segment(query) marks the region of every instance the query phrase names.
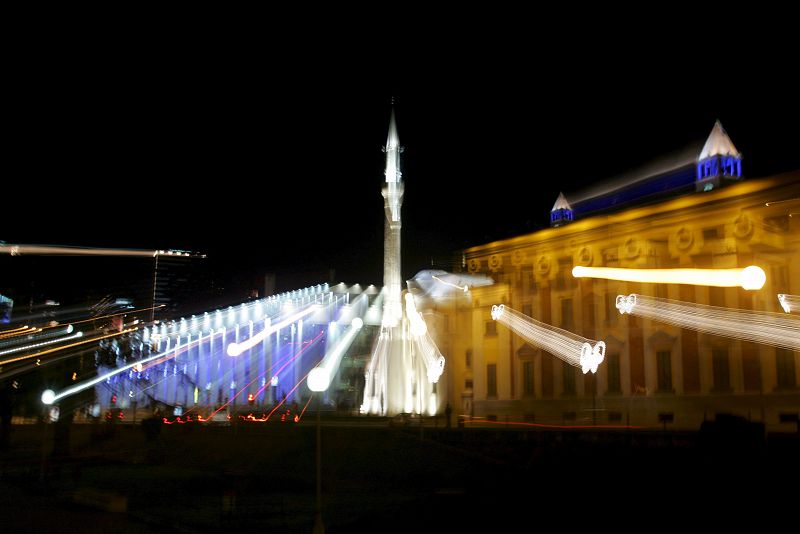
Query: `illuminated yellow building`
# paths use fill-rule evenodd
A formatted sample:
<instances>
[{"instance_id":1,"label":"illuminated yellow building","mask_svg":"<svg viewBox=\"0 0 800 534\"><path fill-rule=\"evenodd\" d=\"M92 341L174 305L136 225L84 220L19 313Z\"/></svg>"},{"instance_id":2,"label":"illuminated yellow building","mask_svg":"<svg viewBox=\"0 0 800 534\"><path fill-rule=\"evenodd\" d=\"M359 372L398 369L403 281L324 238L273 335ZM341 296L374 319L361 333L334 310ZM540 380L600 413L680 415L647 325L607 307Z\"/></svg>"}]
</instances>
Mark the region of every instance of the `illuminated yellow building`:
<instances>
[{"instance_id":1,"label":"illuminated yellow building","mask_svg":"<svg viewBox=\"0 0 800 534\"><path fill-rule=\"evenodd\" d=\"M461 298L438 306L442 318L439 339L448 359L448 395L455 414L498 421L520 421L561 425L595 424L698 429L703 420L725 413L765 422L769 430L796 431L800 400L800 364L798 352L681 329L655 320L620 314L614 305L617 295L640 294L723 307L784 313L777 298L777 293L800 294L800 177L800 170L773 177L741 180L741 162L712 153L734 176L699 157L693 185L678 196L621 208L574 216L567 200L561 195L553 209L552 228L464 250L464 270L493 277L495 285L471 289L471 301ZM586 374L526 342L490 316L491 306L502 303L540 321L607 344L606 356L596 375ZM650 284L572 277L576 265L629 268L730 268L758 265L768 274L762 290L670 284ZM713 135L703 152L707 158Z\"/></svg>"}]
</instances>

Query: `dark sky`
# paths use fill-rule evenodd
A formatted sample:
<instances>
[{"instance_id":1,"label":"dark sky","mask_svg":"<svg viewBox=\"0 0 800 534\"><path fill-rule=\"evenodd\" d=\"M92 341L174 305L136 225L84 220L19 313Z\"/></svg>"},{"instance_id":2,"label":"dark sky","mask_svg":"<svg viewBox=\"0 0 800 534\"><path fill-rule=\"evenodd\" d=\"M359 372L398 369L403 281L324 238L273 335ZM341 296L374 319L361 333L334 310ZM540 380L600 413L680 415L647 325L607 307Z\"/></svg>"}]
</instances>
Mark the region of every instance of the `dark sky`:
<instances>
[{"instance_id":1,"label":"dark sky","mask_svg":"<svg viewBox=\"0 0 800 534\"><path fill-rule=\"evenodd\" d=\"M664 54L645 63L632 52L624 56L553 57L538 51L501 56L437 53L415 66L413 58L367 63L345 61L341 56L281 59L277 56L184 47L106 48L90 43L38 50L12 65L7 88L14 106L3 189L6 216L0 235L5 242L148 248L180 248L206 253L218 276L232 287L256 286L259 275L276 273L279 290L327 280L329 268L341 282L382 283L383 210L380 189L383 182L383 153L392 95L396 98L397 125L404 152L403 275L407 278L431 264L446 265L457 249L543 227L559 190L569 192L612 177L689 146L701 146L718 118L744 156L744 172L751 177L800 168L798 97L787 64L765 52L734 64L697 62Z\"/></svg>"}]
</instances>

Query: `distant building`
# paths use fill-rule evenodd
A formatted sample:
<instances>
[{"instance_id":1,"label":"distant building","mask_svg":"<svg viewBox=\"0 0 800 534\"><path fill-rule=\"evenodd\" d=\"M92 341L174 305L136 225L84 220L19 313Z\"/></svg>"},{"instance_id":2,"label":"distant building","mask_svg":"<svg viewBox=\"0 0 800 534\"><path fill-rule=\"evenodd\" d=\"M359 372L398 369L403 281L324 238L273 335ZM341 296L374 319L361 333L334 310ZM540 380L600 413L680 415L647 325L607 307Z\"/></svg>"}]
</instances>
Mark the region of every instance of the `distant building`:
<instances>
[{"instance_id":1,"label":"distant building","mask_svg":"<svg viewBox=\"0 0 800 534\"><path fill-rule=\"evenodd\" d=\"M0 324L6 324L10 323L11 319L14 301L13 300L2 295L0 295Z\"/></svg>"},{"instance_id":2,"label":"distant building","mask_svg":"<svg viewBox=\"0 0 800 534\"><path fill-rule=\"evenodd\" d=\"M489 274L497 284L473 289L471 303L444 305L438 312L446 317L439 345L448 356L450 401L458 413L496 419L558 424L625 424L658 427L667 420L671 428L698 429L703 420L726 412L765 422L768 428L795 432L800 405L800 355L792 351L710 335L620 313L615 306L616 295L635 293L715 306L781 312L777 293L800 294L800 218L789 216L800 195L800 171L751 180L741 180L741 157L718 122L695 164L576 205L560 194L551 214L552 228L469 248L463 252L468 272ZM491 306L503 303L543 322L607 343L605 358L596 375L588 374L529 344L490 317ZM640 268L728 268L758 265L767 273L767 284L760 290L669 284L647 284L572 277L575 265Z\"/></svg>"},{"instance_id":3,"label":"distant building","mask_svg":"<svg viewBox=\"0 0 800 534\"><path fill-rule=\"evenodd\" d=\"M203 260L206 256L198 253L180 250L161 250L156 254L154 262L154 272L152 306L158 307L154 314L154 318L169 318L192 311L193 299L197 299L200 294L206 290L202 275L203 270L198 268L197 262Z\"/></svg>"}]
</instances>

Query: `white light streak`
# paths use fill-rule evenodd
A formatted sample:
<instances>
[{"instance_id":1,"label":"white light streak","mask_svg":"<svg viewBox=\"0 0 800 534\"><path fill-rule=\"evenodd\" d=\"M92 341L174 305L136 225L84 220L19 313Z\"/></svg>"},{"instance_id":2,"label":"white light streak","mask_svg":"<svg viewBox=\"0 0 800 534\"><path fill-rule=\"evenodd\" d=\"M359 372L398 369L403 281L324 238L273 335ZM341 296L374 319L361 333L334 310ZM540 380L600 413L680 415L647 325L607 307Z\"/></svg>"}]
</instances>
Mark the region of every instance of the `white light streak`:
<instances>
[{"instance_id":1,"label":"white light streak","mask_svg":"<svg viewBox=\"0 0 800 534\"><path fill-rule=\"evenodd\" d=\"M327 390L330 385L332 379L338 370L342 357L352 343L356 336L363 326L363 320L356 316L352 321L346 332L330 351L326 353L322 360L309 374L307 381L308 386L312 391L319 392Z\"/></svg>"},{"instance_id":2,"label":"white light streak","mask_svg":"<svg viewBox=\"0 0 800 534\"><path fill-rule=\"evenodd\" d=\"M17 352L29 350L48 345L82 337L83 333L80 331L72 335L41 342L13 348L2 351L0 351L0 356L16 353ZM72 332L72 328L70 324L70 328L68 331Z\"/></svg>"},{"instance_id":3,"label":"white light streak","mask_svg":"<svg viewBox=\"0 0 800 534\"><path fill-rule=\"evenodd\" d=\"M228 356L238 356L243 352L251 348L259 343L275 332L295 322L312 313L318 311L319 307L314 304L305 309L292 315L281 321L272 325L266 327L258 333L243 342L237 343L232 343L228 345L227 352Z\"/></svg>"},{"instance_id":4,"label":"white light streak","mask_svg":"<svg viewBox=\"0 0 800 534\"><path fill-rule=\"evenodd\" d=\"M26 254L45 255L72 255L76 256L80 255L103 256L138 256L153 257L157 255L159 251L153 250L120 249L83 247L55 246L46 245L9 244L0 244L0 253L8 253L13 256Z\"/></svg>"},{"instance_id":5,"label":"white light streak","mask_svg":"<svg viewBox=\"0 0 800 534\"><path fill-rule=\"evenodd\" d=\"M412 336L421 336L427 333L427 326L421 315L416 309L413 296L411 293L406 293L405 297L406 303L406 314L410 322L410 328Z\"/></svg>"},{"instance_id":6,"label":"white light streak","mask_svg":"<svg viewBox=\"0 0 800 534\"><path fill-rule=\"evenodd\" d=\"M469 285L464 285L463 287L446 281L434 275L431 278L447 286L453 287L454 288L459 289L466 293L469 289Z\"/></svg>"},{"instance_id":7,"label":"white light streak","mask_svg":"<svg viewBox=\"0 0 800 534\"><path fill-rule=\"evenodd\" d=\"M636 269L593 267L575 266L572 272L574 277L600 278L632 282L653 283L668 283L698 285L722 287L741 287L747 290L756 290L762 288L766 280L766 273L759 266L749 266L745 268L727 269Z\"/></svg>"},{"instance_id":8,"label":"white light streak","mask_svg":"<svg viewBox=\"0 0 800 534\"><path fill-rule=\"evenodd\" d=\"M504 305L495 306L491 309L492 318L508 327L528 342L558 357L569 364L580 368L584 374L589 372L596 373L598 366L604 360L605 348L605 343L601 341L591 340L565 330L540 322Z\"/></svg>"},{"instance_id":9,"label":"white light streak","mask_svg":"<svg viewBox=\"0 0 800 534\"><path fill-rule=\"evenodd\" d=\"M410 323L410 330L416 351L421 356L426 369L426 373L430 383L437 383L444 370L445 363L445 359L428 332L427 326L422 316L417 310L415 304L413 295L407 292L405 296L406 304L406 314Z\"/></svg>"},{"instance_id":10,"label":"white light streak","mask_svg":"<svg viewBox=\"0 0 800 534\"><path fill-rule=\"evenodd\" d=\"M787 294L778 294L778 299L783 309L787 313L796 313L800 312L800 296Z\"/></svg>"},{"instance_id":11,"label":"white light streak","mask_svg":"<svg viewBox=\"0 0 800 534\"><path fill-rule=\"evenodd\" d=\"M800 318L778 313L724 308L664 299L636 294L617 296L616 305L621 314L627 313L702 332L785 348L791 350L800 350Z\"/></svg>"},{"instance_id":12,"label":"white light streak","mask_svg":"<svg viewBox=\"0 0 800 534\"><path fill-rule=\"evenodd\" d=\"M113 370L88 381L77 384L55 395L51 401L54 402L80 392L123 372L137 368L141 365L160 358L169 358L177 356L183 349L203 342L204 339L208 339L217 334L212 333L205 337L201 337L195 340L174 347L143 359ZM170 353L174 354L171 357L166 355Z\"/></svg>"},{"instance_id":13,"label":"white light streak","mask_svg":"<svg viewBox=\"0 0 800 534\"><path fill-rule=\"evenodd\" d=\"M409 289L414 292L417 298L431 298L435 300L450 298L458 291L467 294L472 287L487 286L494 283L493 279L484 275L460 273L456 274L441 270L421 270L412 279L407 282Z\"/></svg>"}]
</instances>

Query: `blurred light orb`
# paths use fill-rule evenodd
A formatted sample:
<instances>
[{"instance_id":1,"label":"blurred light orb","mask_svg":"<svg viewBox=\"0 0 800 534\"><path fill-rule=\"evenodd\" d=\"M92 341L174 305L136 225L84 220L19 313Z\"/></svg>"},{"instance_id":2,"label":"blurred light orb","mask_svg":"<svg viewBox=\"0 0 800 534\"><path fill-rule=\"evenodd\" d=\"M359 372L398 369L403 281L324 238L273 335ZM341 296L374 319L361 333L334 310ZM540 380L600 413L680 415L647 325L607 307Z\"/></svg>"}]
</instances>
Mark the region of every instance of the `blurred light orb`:
<instances>
[{"instance_id":1,"label":"blurred light orb","mask_svg":"<svg viewBox=\"0 0 800 534\"><path fill-rule=\"evenodd\" d=\"M315 392L321 392L327 390L330 383L330 376L327 370L323 367L316 367L310 371L307 381L309 389Z\"/></svg>"},{"instance_id":2,"label":"blurred light orb","mask_svg":"<svg viewBox=\"0 0 800 534\"><path fill-rule=\"evenodd\" d=\"M742 270L740 278L741 287L747 290L758 290L762 288L766 281L766 275L763 269L757 266L748 266Z\"/></svg>"},{"instance_id":3,"label":"blurred light orb","mask_svg":"<svg viewBox=\"0 0 800 534\"><path fill-rule=\"evenodd\" d=\"M53 390L48 389L43 392L41 398L42 403L46 405L50 405L54 402L55 398L55 394Z\"/></svg>"}]
</instances>

